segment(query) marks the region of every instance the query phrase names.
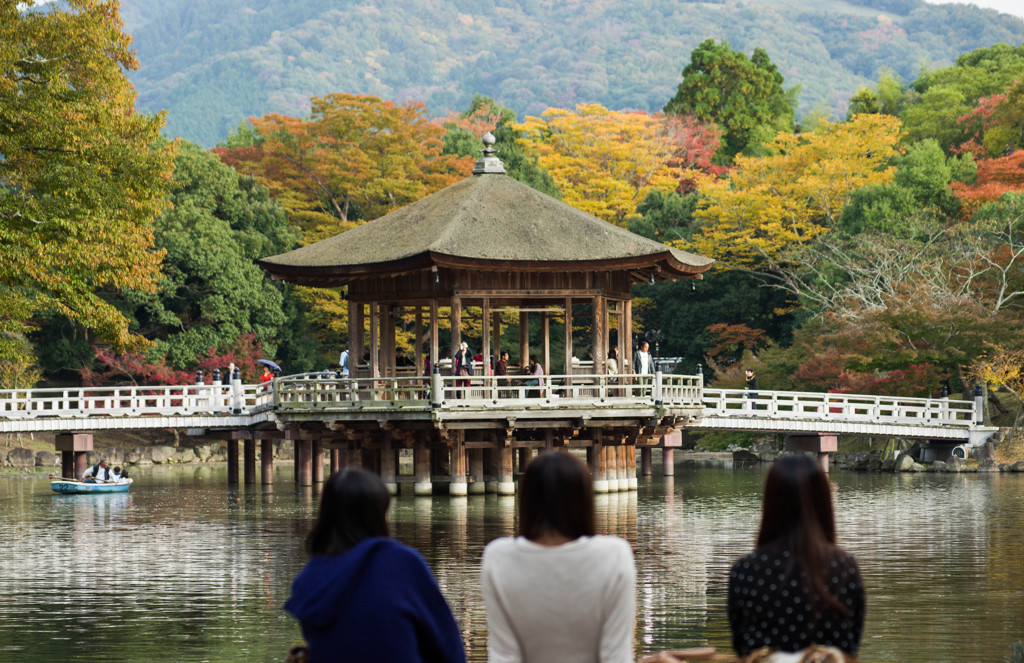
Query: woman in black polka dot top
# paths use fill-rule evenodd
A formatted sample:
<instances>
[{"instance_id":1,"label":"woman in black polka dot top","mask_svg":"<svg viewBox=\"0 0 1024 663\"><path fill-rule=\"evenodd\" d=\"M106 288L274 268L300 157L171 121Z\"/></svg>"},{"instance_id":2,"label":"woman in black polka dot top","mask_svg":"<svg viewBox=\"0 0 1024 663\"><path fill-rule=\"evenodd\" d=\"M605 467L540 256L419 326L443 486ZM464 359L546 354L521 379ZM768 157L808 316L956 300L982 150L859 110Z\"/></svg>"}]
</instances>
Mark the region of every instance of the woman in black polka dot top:
<instances>
[{"instance_id":1,"label":"woman in black polka dot top","mask_svg":"<svg viewBox=\"0 0 1024 663\"><path fill-rule=\"evenodd\" d=\"M816 461L803 455L781 457L772 467L766 480L761 525L755 551L736 561L730 572L728 595L728 614L735 651L742 656L765 646L782 651L797 651L814 644L834 646L855 657L864 625L865 597L860 575L854 558L837 547L830 487L824 471Z\"/></svg>"}]
</instances>

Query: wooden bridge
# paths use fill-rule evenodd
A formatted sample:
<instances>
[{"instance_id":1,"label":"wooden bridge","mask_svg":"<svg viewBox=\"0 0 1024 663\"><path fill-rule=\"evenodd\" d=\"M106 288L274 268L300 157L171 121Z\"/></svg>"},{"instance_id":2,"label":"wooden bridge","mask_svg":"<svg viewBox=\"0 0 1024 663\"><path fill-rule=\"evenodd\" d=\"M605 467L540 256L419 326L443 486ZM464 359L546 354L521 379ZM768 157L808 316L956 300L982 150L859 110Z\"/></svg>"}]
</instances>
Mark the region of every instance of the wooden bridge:
<instances>
[{"instance_id":1,"label":"wooden bridge","mask_svg":"<svg viewBox=\"0 0 1024 663\"><path fill-rule=\"evenodd\" d=\"M323 464L308 460L330 449L332 470L349 463L377 469L395 491L400 480L395 452L405 447L414 449L416 493L428 493L434 480L447 480L453 494L490 490L512 492L516 449L520 468L534 448L586 447L598 490L627 489L636 485L635 448L641 447L643 464L649 465L650 448L663 447L670 463L672 443L664 435L675 430L729 430L786 434L791 446L828 455L840 435L912 438L943 445L979 445L996 430L980 424L979 403L969 401L828 393L759 391L755 400L742 390L704 388L702 375L550 375L533 385L530 376L472 377L434 374L430 377L342 378L330 372L283 377L262 385L229 384L120 387L88 387L0 391L0 433L58 432L58 449L65 453L65 468L84 462L84 433L96 431L159 429L183 429L223 435L229 444L229 476L233 463L237 480L238 440L245 444L245 481L255 482L255 441L263 443L263 481L272 480L272 440L295 439L298 480L306 484L323 480Z\"/></svg>"}]
</instances>

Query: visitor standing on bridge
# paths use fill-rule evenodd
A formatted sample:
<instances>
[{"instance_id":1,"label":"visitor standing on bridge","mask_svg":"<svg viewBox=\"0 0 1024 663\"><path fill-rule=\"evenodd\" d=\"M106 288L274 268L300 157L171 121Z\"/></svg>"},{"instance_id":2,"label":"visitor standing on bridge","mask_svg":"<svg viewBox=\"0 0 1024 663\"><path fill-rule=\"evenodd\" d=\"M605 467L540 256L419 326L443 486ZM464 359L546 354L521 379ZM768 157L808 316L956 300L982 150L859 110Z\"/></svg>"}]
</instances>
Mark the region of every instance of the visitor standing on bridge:
<instances>
[{"instance_id":1,"label":"visitor standing on bridge","mask_svg":"<svg viewBox=\"0 0 1024 663\"><path fill-rule=\"evenodd\" d=\"M854 558L837 546L830 485L819 462L801 454L783 457L774 463L766 479L761 523L755 551L733 564L729 578L727 609L735 651L742 657L763 647L789 652L799 651L812 645L829 645L855 656L859 647L865 619L865 595L858 567Z\"/></svg>"},{"instance_id":2,"label":"visitor standing on bridge","mask_svg":"<svg viewBox=\"0 0 1024 663\"><path fill-rule=\"evenodd\" d=\"M633 362L633 372L638 375L646 375L654 373L654 364L649 349L649 342L643 341L640 345L639 349L634 353Z\"/></svg>"},{"instance_id":3,"label":"visitor standing on bridge","mask_svg":"<svg viewBox=\"0 0 1024 663\"><path fill-rule=\"evenodd\" d=\"M343 379L350 377L350 372L348 364L350 352L347 346L344 347L339 356L339 364Z\"/></svg>"},{"instance_id":4,"label":"visitor standing on bridge","mask_svg":"<svg viewBox=\"0 0 1024 663\"><path fill-rule=\"evenodd\" d=\"M481 579L488 631L488 662L528 661L532 663L634 663L633 640L635 625L635 566L630 545L619 537L595 535L593 480L584 462L566 452L547 452L530 461L520 481L519 506L519 536L498 538L487 545L482 559Z\"/></svg>"},{"instance_id":5,"label":"visitor standing on bridge","mask_svg":"<svg viewBox=\"0 0 1024 663\"><path fill-rule=\"evenodd\" d=\"M453 375L460 376L473 376L474 372L473 360L473 356L466 342L462 340L453 358ZM468 387L471 381L467 379L462 380L456 379L456 387ZM457 397L461 399L463 392L459 391Z\"/></svg>"},{"instance_id":6,"label":"visitor standing on bridge","mask_svg":"<svg viewBox=\"0 0 1024 663\"><path fill-rule=\"evenodd\" d=\"M751 409L755 410L759 409L755 401L758 397L758 380L753 369L751 368L745 368L745 383L744 388L746 392L745 394L745 398L749 399Z\"/></svg>"},{"instance_id":7,"label":"visitor standing on bridge","mask_svg":"<svg viewBox=\"0 0 1024 663\"><path fill-rule=\"evenodd\" d=\"M305 543L311 558L292 583L292 594L283 608L299 619L308 648L308 663L329 662L333 663L378 661L465 663L465 653L460 631L448 605L421 554L389 537L386 514L391 495L379 476L358 468L350 468L331 476L324 485L318 518Z\"/></svg>"}]
</instances>

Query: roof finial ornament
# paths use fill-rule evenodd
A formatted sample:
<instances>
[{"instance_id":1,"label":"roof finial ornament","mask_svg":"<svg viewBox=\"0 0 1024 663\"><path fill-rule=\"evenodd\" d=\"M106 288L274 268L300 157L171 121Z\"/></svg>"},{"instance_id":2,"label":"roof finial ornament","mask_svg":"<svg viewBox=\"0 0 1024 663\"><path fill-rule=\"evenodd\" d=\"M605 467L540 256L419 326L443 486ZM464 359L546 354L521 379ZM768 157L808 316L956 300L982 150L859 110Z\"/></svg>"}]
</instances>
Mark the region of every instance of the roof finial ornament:
<instances>
[{"instance_id":1,"label":"roof finial ornament","mask_svg":"<svg viewBox=\"0 0 1024 663\"><path fill-rule=\"evenodd\" d=\"M476 161L473 171L473 175L488 174L506 174L503 164L496 156L497 152L493 147L496 141L495 137L488 131L481 139L484 145L483 156Z\"/></svg>"}]
</instances>

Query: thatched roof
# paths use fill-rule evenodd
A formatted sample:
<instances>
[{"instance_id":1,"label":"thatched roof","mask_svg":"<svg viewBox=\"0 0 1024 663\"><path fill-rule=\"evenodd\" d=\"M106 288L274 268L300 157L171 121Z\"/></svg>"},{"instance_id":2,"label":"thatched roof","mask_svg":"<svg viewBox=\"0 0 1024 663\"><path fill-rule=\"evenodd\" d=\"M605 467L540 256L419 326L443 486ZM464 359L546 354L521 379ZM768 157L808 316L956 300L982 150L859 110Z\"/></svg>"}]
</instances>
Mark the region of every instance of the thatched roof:
<instances>
[{"instance_id":1,"label":"thatched roof","mask_svg":"<svg viewBox=\"0 0 1024 663\"><path fill-rule=\"evenodd\" d=\"M325 285L341 285L350 279L375 274L389 274L436 266L496 270L612 270L619 269L658 270L658 279L698 278L714 261L649 240L581 211L502 174L480 174L464 180L387 215L330 238L289 252L259 260L260 265L277 278L300 280L309 284L311 278L322 279Z\"/></svg>"}]
</instances>

